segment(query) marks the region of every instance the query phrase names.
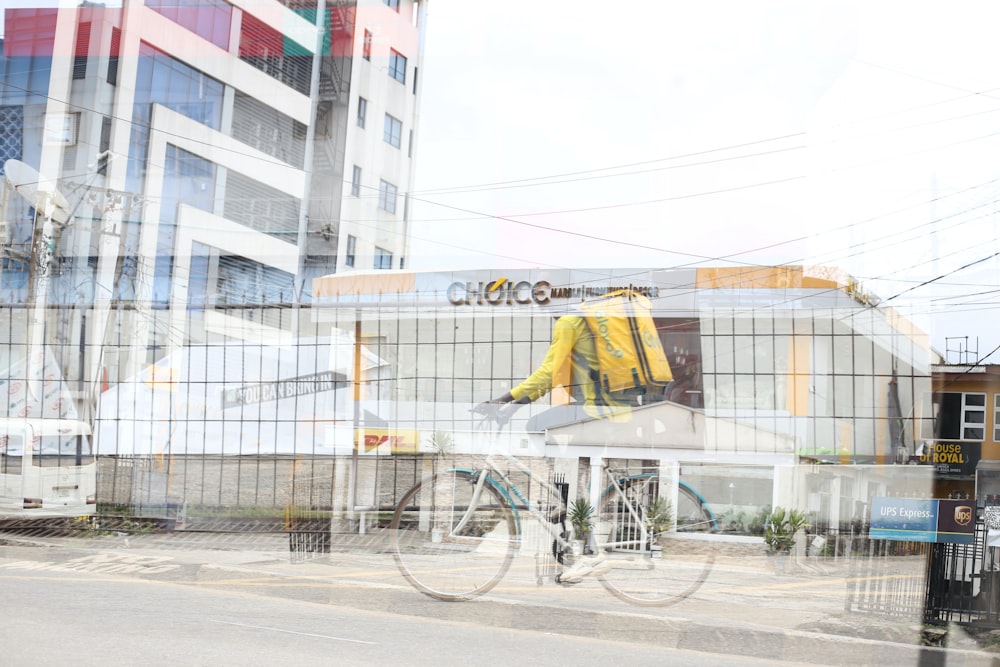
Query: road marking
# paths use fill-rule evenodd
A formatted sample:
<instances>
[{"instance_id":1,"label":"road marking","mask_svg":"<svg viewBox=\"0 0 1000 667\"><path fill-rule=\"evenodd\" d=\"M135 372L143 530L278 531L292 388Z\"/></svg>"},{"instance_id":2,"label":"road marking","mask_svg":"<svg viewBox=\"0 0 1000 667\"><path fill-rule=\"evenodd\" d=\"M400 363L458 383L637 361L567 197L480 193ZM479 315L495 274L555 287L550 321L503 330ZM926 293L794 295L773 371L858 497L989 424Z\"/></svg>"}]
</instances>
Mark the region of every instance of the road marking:
<instances>
[{"instance_id":1,"label":"road marking","mask_svg":"<svg viewBox=\"0 0 1000 667\"><path fill-rule=\"evenodd\" d=\"M212 620L215 623L260 630L268 630L276 632L334 640L355 643L371 645L377 645L376 642L338 637L327 635L303 632L278 628L224 621Z\"/></svg>"},{"instance_id":2,"label":"road marking","mask_svg":"<svg viewBox=\"0 0 1000 667\"><path fill-rule=\"evenodd\" d=\"M908 574L889 574L885 575L859 576L847 577L840 576L824 577L804 581L782 582L736 587L723 583L721 587L710 589L714 592L731 592L790 589L829 587L834 586L841 586L851 583L872 582L913 579L922 579L924 575Z\"/></svg>"},{"instance_id":3,"label":"road marking","mask_svg":"<svg viewBox=\"0 0 1000 667\"><path fill-rule=\"evenodd\" d=\"M141 575L158 574L179 569L181 565L174 562L172 557L164 556L147 556L124 553L99 553L93 555L81 557L58 563L41 561L15 561L0 563L0 568L7 569L65 571L73 571L103 574L128 574Z\"/></svg>"}]
</instances>

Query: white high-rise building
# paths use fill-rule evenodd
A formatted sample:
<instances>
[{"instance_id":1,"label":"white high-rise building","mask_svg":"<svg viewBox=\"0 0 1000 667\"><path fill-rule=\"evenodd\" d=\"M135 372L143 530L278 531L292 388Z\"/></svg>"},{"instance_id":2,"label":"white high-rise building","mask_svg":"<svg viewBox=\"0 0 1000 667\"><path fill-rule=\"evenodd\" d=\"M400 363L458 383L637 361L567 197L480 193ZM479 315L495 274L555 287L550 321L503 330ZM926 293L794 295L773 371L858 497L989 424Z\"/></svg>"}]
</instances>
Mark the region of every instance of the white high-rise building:
<instances>
[{"instance_id":1,"label":"white high-rise building","mask_svg":"<svg viewBox=\"0 0 1000 667\"><path fill-rule=\"evenodd\" d=\"M12 368L29 356L32 345L52 348L63 376L86 396L95 380L113 382L130 377L190 341L218 337L276 339L294 330L294 318L250 322L245 307L309 303L312 278L342 271L402 268L407 254L407 194L412 182L426 0L200 0L125 0L121 3L5 9L0 64L0 166L4 166L0 316L6 335L0 348L0 367Z\"/></svg>"}]
</instances>

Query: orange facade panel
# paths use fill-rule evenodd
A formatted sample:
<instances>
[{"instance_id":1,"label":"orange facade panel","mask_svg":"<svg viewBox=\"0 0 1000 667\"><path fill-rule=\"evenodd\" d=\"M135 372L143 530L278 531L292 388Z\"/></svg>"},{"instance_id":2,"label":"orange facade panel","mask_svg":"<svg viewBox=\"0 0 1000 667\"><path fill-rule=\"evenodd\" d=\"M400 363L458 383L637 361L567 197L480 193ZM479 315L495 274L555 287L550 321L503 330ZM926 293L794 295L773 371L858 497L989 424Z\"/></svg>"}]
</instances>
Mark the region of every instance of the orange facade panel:
<instances>
[{"instance_id":1,"label":"orange facade panel","mask_svg":"<svg viewBox=\"0 0 1000 667\"><path fill-rule=\"evenodd\" d=\"M415 274L411 272L382 271L377 273L337 274L320 277L313 280L313 294L317 297L340 297L358 295L402 294L415 292Z\"/></svg>"},{"instance_id":2,"label":"orange facade panel","mask_svg":"<svg viewBox=\"0 0 1000 667\"><path fill-rule=\"evenodd\" d=\"M769 289L792 288L835 289L844 286L837 279L836 272L831 272L820 269L807 269L801 266L779 266L775 267L722 267L697 269L696 282L698 288L711 289Z\"/></svg>"}]
</instances>

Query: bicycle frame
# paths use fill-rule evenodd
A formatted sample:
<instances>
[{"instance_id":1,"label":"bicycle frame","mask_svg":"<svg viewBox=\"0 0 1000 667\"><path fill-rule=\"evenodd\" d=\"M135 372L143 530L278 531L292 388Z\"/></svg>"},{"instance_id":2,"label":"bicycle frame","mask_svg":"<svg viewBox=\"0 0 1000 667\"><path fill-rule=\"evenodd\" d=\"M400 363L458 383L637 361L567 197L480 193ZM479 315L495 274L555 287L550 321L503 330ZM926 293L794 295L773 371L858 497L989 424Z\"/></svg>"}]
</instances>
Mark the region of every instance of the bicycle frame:
<instances>
[{"instance_id":1,"label":"bicycle frame","mask_svg":"<svg viewBox=\"0 0 1000 667\"><path fill-rule=\"evenodd\" d=\"M483 467L477 469L465 468L454 468L450 470L477 476L475 489L466 512L451 531L456 534L461 532L475 512L484 485L489 484L499 491L507 502L514 516L517 533L515 537L519 548L522 534L520 510L511 493L522 503L527 512L536 519L561 550L571 551L572 543L563 536L562 522L554 523L533 504L510 479L509 473L502 470L497 464L498 459L504 460L544 488L548 496L559 500L555 507L555 516L564 516L567 509L558 490L551 483L537 477L531 470L511 454L488 454ZM636 539L597 543L598 548L610 548L640 547L649 544L649 532L644 521L633 504L628 502L624 492L625 482L652 476L651 474L628 475L622 476L610 468L604 468L609 484L605 493L612 487L640 531Z\"/></svg>"},{"instance_id":2,"label":"bicycle frame","mask_svg":"<svg viewBox=\"0 0 1000 667\"><path fill-rule=\"evenodd\" d=\"M488 483L501 493L513 513L517 533L515 537L519 546L522 533L520 509L511 492L530 514L537 519L550 535L559 542L561 548L567 548L569 544L562 536L562 531L554 528L555 524L550 523L543 514L522 492L510 479L509 473L502 470L496 463L499 457L538 483L546 491L547 495L558 500L556 507L557 516L562 515L567 509L558 490L552 484L536 476L531 469L509 454L489 454L483 467L476 469L454 467L451 471L477 475L476 486L465 514L455 526L452 531L457 534L463 529L478 506L478 502L484 485ZM497 478L491 477L490 473L496 474Z\"/></svg>"}]
</instances>

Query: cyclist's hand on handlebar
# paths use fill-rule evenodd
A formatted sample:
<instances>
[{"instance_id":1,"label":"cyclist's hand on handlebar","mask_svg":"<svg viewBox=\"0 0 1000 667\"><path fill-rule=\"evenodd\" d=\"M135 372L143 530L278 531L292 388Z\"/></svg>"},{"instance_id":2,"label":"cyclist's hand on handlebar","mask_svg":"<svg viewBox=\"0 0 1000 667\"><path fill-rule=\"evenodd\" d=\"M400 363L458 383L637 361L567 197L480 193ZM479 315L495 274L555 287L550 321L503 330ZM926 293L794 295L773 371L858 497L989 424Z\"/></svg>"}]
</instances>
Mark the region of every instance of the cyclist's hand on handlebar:
<instances>
[{"instance_id":1,"label":"cyclist's hand on handlebar","mask_svg":"<svg viewBox=\"0 0 1000 667\"><path fill-rule=\"evenodd\" d=\"M500 407L515 400L509 391L502 396L485 401L477 405L473 410L478 414L494 417L498 412Z\"/></svg>"},{"instance_id":2,"label":"cyclist's hand on handlebar","mask_svg":"<svg viewBox=\"0 0 1000 667\"><path fill-rule=\"evenodd\" d=\"M473 408L473 412L480 415L489 416L495 415L503 404L498 399L493 399L491 400L482 402Z\"/></svg>"},{"instance_id":3,"label":"cyclist's hand on handlebar","mask_svg":"<svg viewBox=\"0 0 1000 667\"><path fill-rule=\"evenodd\" d=\"M506 404L495 399L483 402L475 406L470 412L480 417L480 424L484 426L489 423L492 428L500 429L505 425L507 418L503 411Z\"/></svg>"},{"instance_id":4,"label":"cyclist's hand on handlebar","mask_svg":"<svg viewBox=\"0 0 1000 667\"><path fill-rule=\"evenodd\" d=\"M532 402L526 398L515 401L509 393L498 398L489 400L479 404L472 410L475 414L481 415L484 419L495 423L498 428L503 428L512 418L515 413L524 405Z\"/></svg>"}]
</instances>

